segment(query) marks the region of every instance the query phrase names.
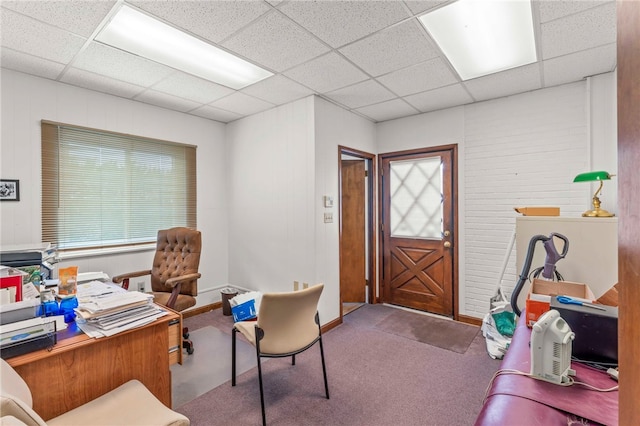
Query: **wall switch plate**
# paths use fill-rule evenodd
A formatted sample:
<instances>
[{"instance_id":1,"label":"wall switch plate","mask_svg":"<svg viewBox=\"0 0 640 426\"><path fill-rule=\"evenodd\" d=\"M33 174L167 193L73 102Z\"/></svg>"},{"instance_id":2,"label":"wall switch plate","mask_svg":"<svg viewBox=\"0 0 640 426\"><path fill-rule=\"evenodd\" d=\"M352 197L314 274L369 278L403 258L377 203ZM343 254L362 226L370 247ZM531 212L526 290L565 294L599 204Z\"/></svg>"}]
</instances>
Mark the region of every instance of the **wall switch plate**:
<instances>
[{"instance_id":1,"label":"wall switch plate","mask_svg":"<svg viewBox=\"0 0 640 426\"><path fill-rule=\"evenodd\" d=\"M144 293L145 291L145 283L143 282L138 282L137 285L137 290L140 292Z\"/></svg>"},{"instance_id":2,"label":"wall switch plate","mask_svg":"<svg viewBox=\"0 0 640 426\"><path fill-rule=\"evenodd\" d=\"M331 212L325 212L324 215L324 223L332 223L333 221L333 213Z\"/></svg>"},{"instance_id":3,"label":"wall switch plate","mask_svg":"<svg viewBox=\"0 0 640 426\"><path fill-rule=\"evenodd\" d=\"M324 202L324 207L327 208L333 207L333 197L331 196L326 196L326 194L323 198Z\"/></svg>"}]
</instances>

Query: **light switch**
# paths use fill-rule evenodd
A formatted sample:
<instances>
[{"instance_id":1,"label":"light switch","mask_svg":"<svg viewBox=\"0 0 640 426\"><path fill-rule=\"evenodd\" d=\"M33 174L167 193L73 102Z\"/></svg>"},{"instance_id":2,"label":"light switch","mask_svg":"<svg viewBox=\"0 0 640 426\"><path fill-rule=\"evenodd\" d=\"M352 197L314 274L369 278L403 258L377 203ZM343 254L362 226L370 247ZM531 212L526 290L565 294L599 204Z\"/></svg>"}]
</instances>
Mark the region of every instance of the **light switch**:
<instances>
[{"instance_id":1,"label":"light switch","mask_svg":"<svg viewBox=\"0 0 640 426\"><path fill-rule=\"evenodd\" d=\"M324 201L324 206L325 208L329 208L333 207L333 197L331 196L325 196L323 197Z\"/></svg>"},{"instance_id":2,"label":"light switch","mask_svg":"<svg viewBox=\"0 0 640 426\"><path fill-rule=\"evenodd\" d=\"M324 223L332 223L333 221L333 213L331 212L325 212L324 215Z\"/></svg>"}]
</instances>

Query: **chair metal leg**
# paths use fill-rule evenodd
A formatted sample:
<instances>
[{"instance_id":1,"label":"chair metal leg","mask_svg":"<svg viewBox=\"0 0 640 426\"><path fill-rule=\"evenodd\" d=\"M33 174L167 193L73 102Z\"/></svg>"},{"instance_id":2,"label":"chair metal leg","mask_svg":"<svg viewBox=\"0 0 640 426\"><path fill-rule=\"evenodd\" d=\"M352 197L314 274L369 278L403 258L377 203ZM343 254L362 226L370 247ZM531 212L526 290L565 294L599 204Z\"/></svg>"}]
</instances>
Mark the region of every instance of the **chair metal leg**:
<instances>
[{"instance_id":1,"label":"chair metal leg","mask_svg":"<svg viewBox=\"0 0 640 426\"><path fill-rule=\"evenodd\" d=\"M295 355L296 354L292 355L292 365L295 365Z\"/></svg>"},{"instance_id":2,"label":"chair metal leg","mask_svg":"<svg viewBox=\"0 0 640 426\"><path fill-rule=\"evenodd\" d=\"M321 336L320 335L319 341L320 345L320 349L322 365L323 370L324 382L325 386L326 398L329 399L329 393L327 377L325 360L324 356L323 345Z\"/></svg>"},{"instance_id":3,"label":"chair metal leg","mask_svg":"<svg viewBox=\"0 0 640 426\"><path fill-rule=\"evenodd\" d=\"M257 364L259 377L260 395L261 400L262 422L263 426L266 426L266 417L265 408L264 395L262 375L261 366L261 361L259 345L259 340L257 339L256 346Z\"/></svg>"},{"instance_id":4,"label":"chair metal leg","mask_svg":"<svg viewBox=\"0 0 640 426\"><path fill-rule=\"evenodd\" d=\"M232 330L232 386L236 386L236 339L237 329L234 327Z\"/></svg>"}]
</instances>

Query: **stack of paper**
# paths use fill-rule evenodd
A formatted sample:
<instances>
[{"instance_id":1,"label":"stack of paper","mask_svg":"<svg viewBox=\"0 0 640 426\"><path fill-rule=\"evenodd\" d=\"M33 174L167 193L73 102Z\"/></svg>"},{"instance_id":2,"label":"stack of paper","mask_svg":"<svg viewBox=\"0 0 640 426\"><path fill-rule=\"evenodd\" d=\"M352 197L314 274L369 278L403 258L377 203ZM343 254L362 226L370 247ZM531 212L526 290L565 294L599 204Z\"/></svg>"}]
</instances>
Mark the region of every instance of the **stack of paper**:
<instances>
[{"instance_id":1,"label":"stack of paper","mask_svg":"<svg viewBox=\"0 0 640 426\"><path fill-rule=\"evenodd\" d=\"M110 336L134 328L139 327L154 321L158 318L168 313L153 303L153 295L134 291L127 291L116 285L97 281L92 281L78 286L78 306L75 310L77 315L76 322L83 332L92 337Z\"/></svg>"}]
</instances>

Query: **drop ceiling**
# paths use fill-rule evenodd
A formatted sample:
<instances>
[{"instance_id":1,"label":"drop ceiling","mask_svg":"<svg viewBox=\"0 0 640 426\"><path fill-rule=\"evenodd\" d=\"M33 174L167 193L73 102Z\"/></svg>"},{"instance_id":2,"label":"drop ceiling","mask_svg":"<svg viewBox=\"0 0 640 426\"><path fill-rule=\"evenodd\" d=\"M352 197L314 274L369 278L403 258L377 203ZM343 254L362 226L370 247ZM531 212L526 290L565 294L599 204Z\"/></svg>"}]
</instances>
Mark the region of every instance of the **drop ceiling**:
<instances>
[{"instance_id":1,"label":"drop ceiling","mask_svg":"<svg viewBox=\"0 0 640 426\"><path fill-rule=\"evenodd\" d=\"M535 63L463 82L416 18L431 9L442 7L451 1L413 1L405 0L361 1L256 0L228 1L137 1L90 1L13 1L1 0L1 67L225 123L315 94L374 122L378 122L578 81L590 76L613 71L616 65L616 0L532 1L538 59ZM273 76L237 91L99 43L93 39L122 3L127 4L273 72Z\"/></svg>"}]
</instances>

